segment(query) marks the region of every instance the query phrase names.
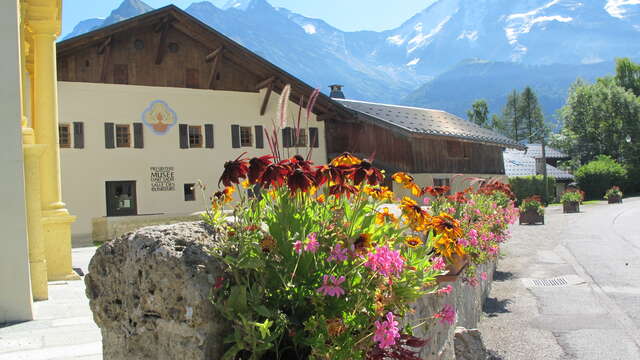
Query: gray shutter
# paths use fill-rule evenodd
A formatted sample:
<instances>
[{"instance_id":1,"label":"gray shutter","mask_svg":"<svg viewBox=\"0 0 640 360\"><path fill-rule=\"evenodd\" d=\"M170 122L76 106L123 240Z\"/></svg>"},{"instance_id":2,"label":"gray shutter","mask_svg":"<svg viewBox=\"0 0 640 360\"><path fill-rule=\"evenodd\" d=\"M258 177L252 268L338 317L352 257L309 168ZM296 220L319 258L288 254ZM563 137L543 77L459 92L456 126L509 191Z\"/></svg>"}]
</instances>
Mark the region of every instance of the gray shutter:
<instances>
[{"instance_id":1,"label":"gray shutter","mask_svg":"<svg viewBox=\"0 0 640 360\"><path fill-rule=\"evenodd\" d=\"M205 147L208 148L214 148L214 125L212 124L205 124Z\"/></svg>"},{"instance_id":2,"label":"gray shutter","mask_svg":"<svg viewBox=\"0 0 640 360\"><path fill-rule=\"evenodd\" d=\"M144 148L143 127L143 123L135 123L133 124L134 136L134 148L136 148L140 149Z\"/></svg>"},{"instance_id":3,"label":"gray shutter","mask_svg":"<svg viewBox=\"0 0 640 360\"><path fill-rule=\"evenodd\" d=\"M286 127L282 129L283 145L284 148L288 148L292 146L293 136L292 128L290 127Z\"/></svg>"},{"instance_id":4,"label":"gray shutter","mask_svg":"<svg viewBox=\"0 0 640 360\"><path fill-rule=\"evenodd\" d=\"M240 148L240 126L238 125L231 125L232 144L232 148Z\"/></svg>"},{"instance_id":5,"label":"gray shutter","mask_svg":"<svg viewBox=\"0 0 640 360\"><path fill-rule=\"evenodd\" d=\"M78 148L80 149L84 148L84 130L83 123L81 122L74 122L73 124L74 138L74 148Z\"/></svg>"},{"instance_id":6,"label":"gray shutter","mask_svg":"<svg viewBox=\"0 0 640 360\"><path fill-rule=\"evenodd\" d=\"M319 132L318 128L314 127L310 127L309 130L309 135L310 147L317 148L319 147Z\"/></svg>"},{"instance_id":7,"label":"gray shutter","mask_svg":"<svg viewBox=\"0 0 640 360\"><path fill-rule=\"evenodd\" d=\"M189 148L189 144L188 125L186 124L180 124L179 127L180 148L183 149Z\"/></svg>"},{"instance_id":8,"label":"gray shutter","mask_svg":"<svg viewBox=\"0 0 640 360\"><path fill-rule=\"evenodd\" d=\"M115 138L114 140L115 127L114 123L106 123L104 124L105 132L105 148L110 149L116 148L115 147Z\"/></svg>"},{"instance_id":9,"label":"gray shutter","mask_svg":"<svg viewBox=\"0 0 640 360\"><path fill-rule=\"evenodd\" d=\"M256 142L255 140L256 148L260 149L264 148L264 137L263 126L259 125L258 125L256 126L255 127L255 136Z\"/></svg>"}]
</instances>

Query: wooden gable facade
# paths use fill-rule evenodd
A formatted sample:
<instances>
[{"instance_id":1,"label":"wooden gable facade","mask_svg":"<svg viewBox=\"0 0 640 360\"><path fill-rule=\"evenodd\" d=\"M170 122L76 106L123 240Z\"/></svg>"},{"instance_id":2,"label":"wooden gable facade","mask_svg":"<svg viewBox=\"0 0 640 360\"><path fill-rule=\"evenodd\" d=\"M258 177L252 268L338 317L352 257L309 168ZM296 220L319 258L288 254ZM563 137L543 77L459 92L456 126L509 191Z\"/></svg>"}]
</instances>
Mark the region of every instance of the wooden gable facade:
<instances>
[{"instance_id":1,"label":"wooden gable facade","mask_svg":"<svg viewBox=\"0 0 640 360\"><path fill-rule=\"evenodd\" d=\"M250 92L256 92L266 88L266 95L260 111L263 115L271 92L280 93L286 84L292 85L291 100L299 104L311 94L314 89L176 7L171 5L59 43L57 49L58 81L139 85ZM325 95L320 95L313 111L321 118L348 112Z\"/></svg>"}]
</instances>

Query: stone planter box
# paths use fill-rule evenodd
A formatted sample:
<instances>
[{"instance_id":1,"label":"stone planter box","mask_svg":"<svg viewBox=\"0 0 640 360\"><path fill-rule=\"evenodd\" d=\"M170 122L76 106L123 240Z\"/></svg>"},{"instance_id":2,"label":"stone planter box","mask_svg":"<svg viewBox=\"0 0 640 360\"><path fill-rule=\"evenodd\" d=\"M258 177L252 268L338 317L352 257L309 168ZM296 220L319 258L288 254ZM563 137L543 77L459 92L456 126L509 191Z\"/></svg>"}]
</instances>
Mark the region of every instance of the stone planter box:
<instances>
[{"instance_id":1,"label":"stone planter box","mask_svg":"<svg viewBox=\"0 0 640 360\"><path fill-rule=\"evenodd\" d=\"M461 273L462 273L469 263L469 259L468 254L462 257L456 254L454 254L452 263L447 264L446 270L449 272L445 275L443 275L436 277L439 284L449 282L455 282L458 278Z\"/></svg>"},{"instance_id":2,"label":"stone planter box","mask_svg":"<svg viewBox=\"0 0 640 360\"><path fill-rule=\"evenodd\" d=\"M536 209L535 209L530 208L525 211L520 210L519 223L521 225L525 224L527 225L539 224L538 223L544 224L544 214L540 215Z\"/></svg>"},{"instance_id":3,"label":"stone planter box","mask_svg":"<svg viewBox=\"0 0 640 360\"><path fill-rule=\"evenodd\" d=\"M608 202L609 204L613 204L622 203L622 197L620 196L609 196L608 198Z\"/></svg>"},{"instance_id":4,"label":"stone planter box","mask_svg":"<svg viewBox=\"0 0 640 360\"><path fill-rule=\"evenodd\" d=\"M566 213L579 213L580 211L580 203L578 202L565 202L567 203L563 203L563 212Z\"/></svg>"}]
</instances>

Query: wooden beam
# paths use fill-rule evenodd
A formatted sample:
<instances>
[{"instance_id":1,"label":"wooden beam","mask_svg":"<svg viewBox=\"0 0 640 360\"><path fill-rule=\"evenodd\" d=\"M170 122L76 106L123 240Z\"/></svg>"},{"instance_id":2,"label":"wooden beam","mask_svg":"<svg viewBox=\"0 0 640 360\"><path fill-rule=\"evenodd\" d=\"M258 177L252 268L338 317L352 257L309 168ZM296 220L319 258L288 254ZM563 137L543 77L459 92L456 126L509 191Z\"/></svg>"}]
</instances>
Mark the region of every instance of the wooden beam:
<instances>
[{"instance_id":1,"label":"wooden beam","mask_svg":"<svg viewBox=\"0 0 640 360\"><path fill-rule=\"evenodd\" d=\"M218 53L213 60L211 71L208 84L208 88L211 89L215 89L215 82L217 78L218 65L219 65L222 54Z\"/></svg>"},{"instance_id":2,"label":"wooden beam","mask_svg":"<svg viewBox=\"0 0 640 360\"><path fill-rule=\"evenodd\" d=\"M100 79L102 83L106 83L107 75L108 65L110 61L111 45L111 36L103 42L98 49L98 53L102 55L102 65Z\"/></svg>"},{"instance_id":3,"label":"wooden beam","mask_svg":"<svg viewBox=\"0 0 640 360\"><path fill-rule=\"evenodd\" d=\"M324 121L334 119L338 114L335 112L327 112L329 113L325 113L318 115L317 116L317 120L320 121Z\"/></svg>"},{"instance_id":4,"label":"wooden beam","mask_svg":"<svg viewBox=\"0 0 640 360\"><path fill-rule=\"evenodd\" d=\"M163 19L162 25L160 29L161 33L156 55L155 64L159 65L162 63L164 55L166 51L167 44L167 37L168 31L170 27L170 23L168 20L164 21Z\"/></svg>"},{"instance_id":5,"label":"wooden beam","mask_svg":"<svg viewBox=\"0 0 640 360\"><path fill-rule=\"evenodd\" d=\"M273 88L273 81L272 83L268 85L262 104L260 111L260 115L263 116L266 112L266 111L268 104Z\"/></svg>"},{"instance_id":6,"label":"wooden beam","mask_svg":"<svg viewBox=\"0 0 640 360\"><path fill-rule=\"evenodd\" d=\"M218 57L219 54L221 54L225 47L221 46L206 56L205 59L206 62L210 62L214 60Z\"/></svg>"},{"instance_id":7,"label":"wooden beam","mask_svg":"<svg viewBox=\"0 0 640 360\"><path fill-rule=\"evenodd\" d=\"M255 90L260 90L268 86L273 84L277 77L273 76L255 85Z\"/></svg>"}]
</instances>

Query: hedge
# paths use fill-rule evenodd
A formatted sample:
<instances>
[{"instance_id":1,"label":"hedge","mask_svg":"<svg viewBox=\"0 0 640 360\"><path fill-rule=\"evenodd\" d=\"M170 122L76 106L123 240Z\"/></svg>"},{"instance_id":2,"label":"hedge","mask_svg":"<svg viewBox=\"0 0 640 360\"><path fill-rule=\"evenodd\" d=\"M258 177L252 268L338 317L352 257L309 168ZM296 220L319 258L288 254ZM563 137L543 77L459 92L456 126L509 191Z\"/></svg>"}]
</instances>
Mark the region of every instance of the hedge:
<instances>
[{"instance_id":1,"label":"hedge","mask_svg":"<svg viewBox=\"0 0 640 360\"><path fill-rule=\"evenodd\" d=\"M534 195L544 196L544 177L541 175L536 175L534 176L528 176L510 177L509 182L517 198L519 204L524 199ZM555 197L555 178L548 175L547 180L548 198L544 199L546 203L550 203Z\"/></svg>"},{"instance_id":2,"label":"hedge","mask_svg":"<svg viewBox=\"0 0 640 360\"><path fill-rule=\"evenodd\" d=\"M601 199L607 190L613 186L620 186L627 183L627 171L624 166L618 163L611 157L604 155L598 155L596 159L584 165L577 170L575 174L576 179L581 189L585 191L587 199Z\"/></svg>"}]
</instances>

